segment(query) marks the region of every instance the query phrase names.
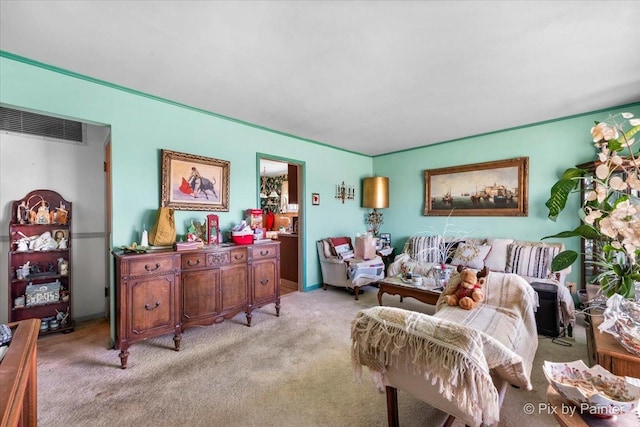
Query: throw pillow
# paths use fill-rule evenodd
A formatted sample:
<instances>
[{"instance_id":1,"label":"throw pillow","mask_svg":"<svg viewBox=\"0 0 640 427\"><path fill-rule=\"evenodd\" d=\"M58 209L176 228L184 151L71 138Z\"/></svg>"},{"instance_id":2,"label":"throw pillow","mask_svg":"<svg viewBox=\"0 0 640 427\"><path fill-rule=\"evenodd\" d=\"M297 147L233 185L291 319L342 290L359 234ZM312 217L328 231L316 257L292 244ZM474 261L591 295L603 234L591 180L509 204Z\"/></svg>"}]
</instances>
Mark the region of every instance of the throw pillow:
<instances>
[{"instance_id":1,"label":"throw pillow","mask_svg":"<svg viewBox=\"0 0 640 427\"><path fill-rule=\"evenodd\" d=\"M437 235L432 236L414 236L409 239L407 252L412 260L422 262L433 262L431 263L439 262L440 243L441 237Z\"/></svg>"},{"instance_id":2,"label":"throw pillow","mask_svg":"<svg viewBox=\"0 0 640 427\"><path fill-rule=\"evenodd\" d=\"M323 247L323 251L325 258L331 258L335 256L332 252L332 247L330 243L327 239L323 239L322 241Z\"/></svg>"},{"instance_id":3,"label":"throw pillow","mask_svg":"<svg viewBox=\"0 0 640 427\"><path fill-rule=\"evenodd\" d=\"M337 256L338 254L336 251L336 247L341 245L348 244L350 248L353 248L351 238L346 236L341 236L343 237L334 237L326 239L330 242L331 252L333 256Z\"/></svg>"},{"instance_id":4,"label":"throw pillow","mask_svg":"<svg viewBox=\"0 0 640 427\"><path fill-rule=\"evenodd\" d=\"M458 245L454 256L451 263L453 265L462 265L474 269L481 270L484 266L484 261L488 254L492 248L488 245L478 245L463 243Z\"/></svg>"},{"instance_id":5,"label":"throw pillow","mask_svg":"<svg viewBox=\"0 0 640 427\"><path fill-rule=\"evenodd\" d=\"M505 272L506 268L508 251L508 246L514 242L514 239L487 239L487 245L491 245L491 250L484 261L484 265L492 271L501 272Z\"/></svg>"},{"instance_id":6,"label":"throw pillow","mask_svg":"<svg viewBox=\"0 0 640 427\"><path fill-rule=\"evenodd\" d=\"M337 254L338 257L342 259L346 259L353 258L354 256L354 252L350 245L345 243L345 244L335 246L335 250Z\"/></svg>"},{"instance_id":7,"label":"throw pillow","mask_svg":"<svg viewBox=\"0 0 640 427\"><path fill-rule=\"evenodd\" d=\"M547 278L551 276L551 264L552 260L559 252L560 248L556 246L548 246L544 245L536 246L524 246L512 244L508 246L508 254L506 270L507 273L514 273L523 276L542 278Z\"/></svg>"}]
</instances>

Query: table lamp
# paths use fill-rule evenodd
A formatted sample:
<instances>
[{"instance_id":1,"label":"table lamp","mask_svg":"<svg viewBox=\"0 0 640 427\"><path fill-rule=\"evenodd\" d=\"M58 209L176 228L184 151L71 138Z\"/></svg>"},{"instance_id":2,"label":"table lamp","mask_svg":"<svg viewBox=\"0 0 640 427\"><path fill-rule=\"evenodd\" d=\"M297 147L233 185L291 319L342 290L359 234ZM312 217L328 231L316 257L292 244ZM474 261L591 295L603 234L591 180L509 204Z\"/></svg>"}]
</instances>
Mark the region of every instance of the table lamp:
<instances>
[{"instance_id":1,"label":"table lamp","mask_svg":"<svg viewBox=\"0 0 640 427\"><path fill-rule=\"evenodd\" d=\"M374 237L378 236L379 227L383 224L383 214L377 210L389 207L389 177L376 177L363 178L363 192L362 207L374 209L368 216L367 222L371 227Z\"/></svg>"}]
</instances>

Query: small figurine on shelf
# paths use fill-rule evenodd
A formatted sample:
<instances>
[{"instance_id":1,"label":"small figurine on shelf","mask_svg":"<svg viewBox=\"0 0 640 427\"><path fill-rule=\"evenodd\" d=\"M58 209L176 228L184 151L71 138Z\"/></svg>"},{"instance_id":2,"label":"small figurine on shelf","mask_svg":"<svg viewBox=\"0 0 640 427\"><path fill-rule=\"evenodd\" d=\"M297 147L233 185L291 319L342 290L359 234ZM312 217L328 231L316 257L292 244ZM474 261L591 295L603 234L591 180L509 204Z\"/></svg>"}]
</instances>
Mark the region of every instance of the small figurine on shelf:
<instances>
[{"instance_id":1,"label":"small figurine on shelf","mask_svg":"<svg viewBox=\"0 0 640 427\"><path fill-rule=\"evenodd\" d=\"M63 276L69 275L68 274L68 261L67 261L62 258L58 258L58 273Z\"/></svg>"},{"instance_id":2,"label":"small figurine on shelf","mask_svg":"<svg viewBox=\"0 0 640 427\"><path fill-rule=\"evenodd\" d=\"M20 232L17 233L23 236L23 237L13 242L17 245L16 250L22 252L27 251L29 250L29 246L30 240L27 236Z\"/></svg>"},{"instance_id":3,"label":"small figurine on shelf","mask_svg":"<svg viewBox=\"0 0 640 427\"><path fill-rule=\"evenodd\" d=\"M196 229L193 221L192 219L189 228L188 226L187 233L187 241L192 242L196 241L197 240L196 233Z\"/></svg>"},{"instance_id":4,"label":"small figurine on shelf","mask_svg":"<svg viewBox=\"0 0 640 427\"><path fill-rule=\"evenodd\" d=\"M63 204L61 208L56 208L55 215L55 223L58 224L62 225L66 225L68 220L68 214L67 210L64 209L64 205Z\"/></svg>"},{"instance_id":5,"label":"small figurine on shelf","mask_svg":"<svg viewBox=\"0 0 640 427\"><path fill-rule=\"evenodd\" d=\"M26 203L24 200L18 205L16 215L17 223L20 224L25 224L29 222L28 209Z\"/></svg>"},{"instance_id":6,"label":"small figurine on shelf","mask_svg":"<svg viewBox=\"0 0 640 427\"><path fill-rule=\"evenodd\" d=\"M204 244L204 234L205 226L200 222L194 222L192 219L190 225L187 230L187 242L200 242L202 247Z\"/></svg>"},{"instance_id":7,"label":"small figurine on shelf","mask_svg":"<svg viewBox=\"0 0 640 427\"><path fill-rule=\"evenodd\" d=\"M66 325L69 315L69 308L68 306L66 312L62 312L56 309L56 318L59 322L60 325Z\"/></svg>"}]
</instances>

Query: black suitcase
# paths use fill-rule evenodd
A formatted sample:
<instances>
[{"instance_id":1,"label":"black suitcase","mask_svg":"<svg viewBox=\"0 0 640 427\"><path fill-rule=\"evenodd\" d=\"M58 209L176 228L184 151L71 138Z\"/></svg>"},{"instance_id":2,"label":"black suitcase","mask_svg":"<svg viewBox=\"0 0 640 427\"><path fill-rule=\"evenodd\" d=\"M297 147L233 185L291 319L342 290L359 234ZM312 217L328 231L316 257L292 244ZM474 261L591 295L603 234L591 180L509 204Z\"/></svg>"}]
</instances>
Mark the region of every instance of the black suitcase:
<instances>
[{"instance_id":1,"label":"black suitcase","mask_svg":"<svg viewBox=\"0 0 640 427\"><path fill-rule=\"evenodd\" d=\"M559 336L561 332L560 327L560 321L558 313L558 308L559 304L557 296L557 290L556 286L550 284L533 282L531 285L538 295L539 305L535 314L536 323L538 334L555 338Z\"/></svg>"}]
</instances>

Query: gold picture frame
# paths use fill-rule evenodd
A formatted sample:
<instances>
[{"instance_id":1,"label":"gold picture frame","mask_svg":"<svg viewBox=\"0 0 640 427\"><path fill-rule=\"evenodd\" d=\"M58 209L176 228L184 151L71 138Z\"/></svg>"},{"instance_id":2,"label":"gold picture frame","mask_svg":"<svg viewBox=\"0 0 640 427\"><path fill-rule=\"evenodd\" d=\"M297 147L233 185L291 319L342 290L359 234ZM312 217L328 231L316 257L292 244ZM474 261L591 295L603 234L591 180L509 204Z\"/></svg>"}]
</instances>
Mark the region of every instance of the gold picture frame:
<instances>
[{"instance_id":1,"label":"gold picture frame","mask_svg":"<svg viewBox=\"0 0 640 427\"><path fill-rule=\"evenodd\" d=\"M172 151L162 149L162 179L161 206L181 210L220 211L229 212L229 188L230 162L228 161Z\"/></svg>"},{"instance_id":2,"label":"gold picture frame","mask_svg":"<svg viewBox=\"0 0 640 427\"><path fill-rule=\"evenodd\" d=\"M425 187L425 193L424 216L528 216L528 156L510 159L434 169L424 171Z\"/></svg>"}]
</instances>

